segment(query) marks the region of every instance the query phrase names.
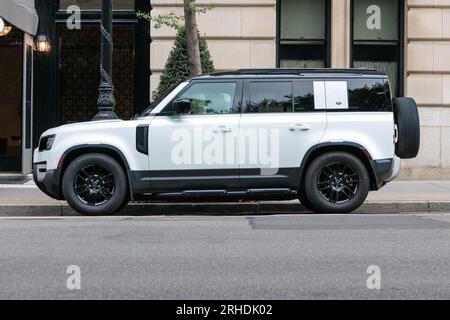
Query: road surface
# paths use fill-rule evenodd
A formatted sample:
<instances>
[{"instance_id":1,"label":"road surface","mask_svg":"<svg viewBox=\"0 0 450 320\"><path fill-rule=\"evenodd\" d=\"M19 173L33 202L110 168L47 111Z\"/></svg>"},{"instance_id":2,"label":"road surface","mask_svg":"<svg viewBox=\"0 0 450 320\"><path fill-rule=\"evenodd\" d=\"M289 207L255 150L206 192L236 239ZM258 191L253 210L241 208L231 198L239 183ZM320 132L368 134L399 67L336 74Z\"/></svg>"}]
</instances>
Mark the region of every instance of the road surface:
<instances>
[{"instance_id":1,"label":"road surface","mask_svg":"<svg viewBox=\"0 0 450 320\"><path fill-rule=\"evenodd\" d=\"M354 299L418 298L423 299L450 298L450 214L393 215L389 214L365 215L307 215L233 216L169 216L90 218L79 217L43 218L0 218L0 299ZM372 289L380 284L381 289Z\"/></svg>"}]
</instances>

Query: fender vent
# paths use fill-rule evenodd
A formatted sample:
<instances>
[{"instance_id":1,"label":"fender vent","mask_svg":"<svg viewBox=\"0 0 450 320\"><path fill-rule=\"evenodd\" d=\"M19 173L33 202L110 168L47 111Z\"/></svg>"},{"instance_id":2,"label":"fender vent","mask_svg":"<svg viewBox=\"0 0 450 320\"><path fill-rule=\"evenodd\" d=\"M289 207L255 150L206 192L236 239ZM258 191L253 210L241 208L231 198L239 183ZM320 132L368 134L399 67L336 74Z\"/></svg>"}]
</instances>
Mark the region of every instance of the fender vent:
<instances>
[{"instance_id":1,"label":"fender vent","mask_svg":"<svg viewBox=\"0 0 450 320\"><path fill-rule=\"evenodd\" d=\"M148 132L149 126L147 125L138 125L136 129L136 147L137 151L143 154L148 155Z\"/></svg>"}]
</instances>

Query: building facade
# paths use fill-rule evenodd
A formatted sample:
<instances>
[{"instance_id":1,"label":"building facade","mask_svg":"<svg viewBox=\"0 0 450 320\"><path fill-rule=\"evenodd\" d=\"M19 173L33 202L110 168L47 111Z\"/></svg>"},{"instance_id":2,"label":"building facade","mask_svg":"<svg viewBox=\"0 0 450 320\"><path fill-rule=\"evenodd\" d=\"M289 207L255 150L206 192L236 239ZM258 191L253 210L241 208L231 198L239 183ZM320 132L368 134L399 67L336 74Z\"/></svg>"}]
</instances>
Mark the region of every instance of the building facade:
<instances>
[{"instance_id":1,"label":"building facade","mask_svg":"<svg viewBox=\"0 0 450 320\"><path fill-rule=\"evenodd\" d=\"M411 96L418 102L421 119L421 149L418 158L403 162L402 179L450 179L450 0L196 0L199 5L214 4L214 8L198 16L199 31L207 40L217 71L245 68L363 67L381 70L389 75L393 92L398 96ZM101 0L3 0L32 7L39 19L37 30L31 33L5 13L9 7L0 7L0 17L13 26L10 34L0 36L0 76L4 78L0 90L0 114L5 115L0 118L0 172L15 172L30 173L31 149L37 145L40 134L47 128L73 122L90 120L97 112L97 102L99 78ZM175 31L166 27L157 29L150 23L136 17L136 11L150 11L153 16L171 12L183 14L183 0L113 0L114 12L114 68L113 79L117 104L116 111L122 119L129 118L148 106L152 93L156 88L175 38ZM29 50L35 35L45 35L50 40L50 51ZM75 24L77 16L73 6L80 9L79 24Z\"/></svg>"},{"instance_id":2,"label":"building facade","mask_svg":"<svg viewBox=\"0 0 450 320\"><path fill-rule=\"evenodd\" d=\"M2 86L0 88L0 173L14 173L29 174L31 170L33 148L37 146L40 135L48 128L75 122L91 120L98 111L97 102L100 79L100 24L102 0L1 0L0 5L0 17L8 27L8 32L0 33L0 74ZM150 2L146 0L113 0L114 9L114 48L113 61L115 67L113 74L115 88L116 112L122 119L128 119L145 109L149 105L150 64L150 22L137 19L136 11L150 11ZM33 17L36 18L34 29L26 28L30 24L22 22ZM41 37L47 39L48 45L42 45L48 50L41 50L38 41ZM32 13L29 18L25 13Z\"/></svg>"},{"instance_id":3,"label":"building facade","mask_svg":"<svg viewBox=\"0 0 450 320\"><path fill-rule=\"evenodd\" d=\"M197 0L198 3L215 3L214 9L198 17L199 31L207 40L217 71L242 68L302 67L330 67L337 68L360 67L374 68L385 72L389 75L392 89L397 96L411 96L418 102L421 121L421 148L417 159L403 161L401 178L407 180L436 179L450 179L450 0L214 0ZM156 29L152 27L151 58L151 91L157 87L160 75L173 43L175 35L174 31L167 28ZM152 15L159 15L172 11L182 13L182 0L152 0Z\"/></svg>"}]
</instances>

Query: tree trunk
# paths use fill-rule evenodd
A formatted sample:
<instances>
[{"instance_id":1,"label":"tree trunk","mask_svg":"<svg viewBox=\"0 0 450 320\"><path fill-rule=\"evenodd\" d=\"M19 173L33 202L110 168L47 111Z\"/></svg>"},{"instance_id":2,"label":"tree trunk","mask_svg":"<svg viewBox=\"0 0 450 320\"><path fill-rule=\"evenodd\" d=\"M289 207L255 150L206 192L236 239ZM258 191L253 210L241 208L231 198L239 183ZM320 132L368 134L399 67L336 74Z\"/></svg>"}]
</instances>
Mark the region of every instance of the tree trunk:
<instances>
[{"instance_id":1,"label":"tree trunk","mask_svg":"<svg viewBox=\"0 0 450 320\"><path fill-rule=\"evenodd\" d=\"M196 13L194 9L195 0L184 0L184 12L186 33L187 37L188 57L189 68L191 77L192 76L202 75L202 69L201 64L199 42L198 35L198 31L196 21Z\"/></svg>"}]
</instances>

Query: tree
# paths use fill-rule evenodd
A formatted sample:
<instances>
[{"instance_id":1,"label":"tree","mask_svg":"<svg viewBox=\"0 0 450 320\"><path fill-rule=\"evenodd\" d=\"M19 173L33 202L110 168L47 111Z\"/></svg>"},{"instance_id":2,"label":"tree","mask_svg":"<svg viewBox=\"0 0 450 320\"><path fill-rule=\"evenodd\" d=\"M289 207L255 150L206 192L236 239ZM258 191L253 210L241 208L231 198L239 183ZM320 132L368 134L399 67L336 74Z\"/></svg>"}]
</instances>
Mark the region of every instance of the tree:
<instances>
[{"instance_id":1,"label":"tree","mask_svg":"<svg viewBox=\"0 0 450 320\"><path fill-rule=\"evenodd\" d=\"M153 99L156 99L174 84L192 75L191 74L190 66L188 60L188 42L186 29L182 26L178 31L175 43L170 53L162 74L158 88L153 94ZM198 40L199 38L200 71L204 73L209 73L214 71L214 66L208 49L206 39L197 35Z\"/></svg>"},{"instance_id":2,"label":"tree","mask_svg":"<svg viewBox=\"0 0 450 320\"><path fill-rule=\"evenodd\" d=\"M202 74L199 43L198 30L196 22L196 15L195 0L184 0L184 16L186 33L187 39L188 59L190 74L192 76L196 76Z\"/></svg>"},{"instance_id":3,"label":"tree","mask_svg":"<svg viewBox=\"0 0 450 320\"><path fill-rule=\"evenodd\" d=\"M204 13L213 8L213 5L197 7L195 0L183 0L184 4L184 16L178 16L173 12L152 17L149 13L138 12L137 15L142 18L153 21L155 28L159 28L163 25L165 25L175 29L179 32L182 27L180 23L184 19L184 27L187 39L187 54L190 76L196 76L202 74L202 66L200 50L199 35L196 19L196 15L200 13Z\"/></svg>"}]
</instances>

